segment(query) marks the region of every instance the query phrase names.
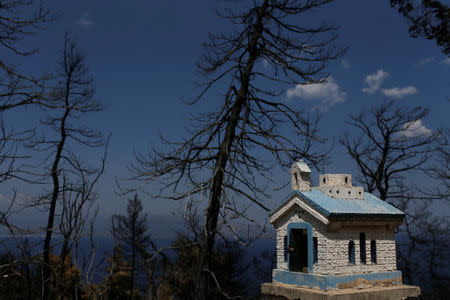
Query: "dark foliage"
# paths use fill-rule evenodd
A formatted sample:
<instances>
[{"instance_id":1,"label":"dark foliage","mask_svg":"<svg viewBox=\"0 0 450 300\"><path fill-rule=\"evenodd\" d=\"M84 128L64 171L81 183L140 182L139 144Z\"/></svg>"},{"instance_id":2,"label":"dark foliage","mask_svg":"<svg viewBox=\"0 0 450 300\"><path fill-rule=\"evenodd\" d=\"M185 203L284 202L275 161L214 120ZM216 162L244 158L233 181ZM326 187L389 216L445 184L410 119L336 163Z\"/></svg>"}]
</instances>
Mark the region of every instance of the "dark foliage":
<instances>
[{"instance_id":1,"label":"dark foliage","mask_svg":"<svg viewBox=\"0 0 450 300\"><path fill-rule=\"evenodd\" d=\"M246 252L244 248L236 243L226 242L217 244L214 250L212 257L211 269L208 270L209 299L244 299L243 295L247 294L249 289L247 273L250 267L249 263L245 261ZM196 264L200 251L198 243L186 236L180 234L175 242L171 245L171 249L175 252L175 257L166 259L166 269L158 293L158 299L195 299L194 285L196 273Z\"/></svg>"},{"instance_id":2,"label":"dark foliage","mask_svg":"<svg viewBox=\"0 0 450 300\"><path fill-rule=\"evenodd\" d=\"M154 245L150 238L148 231L149 227L148 214L144 213L142 203L136 193L133 198L128 200L127 211L127 215L114 215L112 218L112 232L116 242L123 245L124 253L124 257L130 265L129 291L130 299L134 299L134 291L137 287L137 283L138 275L144 275L151 277L152 273L143 274L145 269L152 268L152 264L146 261L149 255L149 248ZM153 278L147 278L148 281L153 281ZM142 276L139 277L142 282ZM151 290L155 290L154 286Z\"/></svg>"}]
</instances>

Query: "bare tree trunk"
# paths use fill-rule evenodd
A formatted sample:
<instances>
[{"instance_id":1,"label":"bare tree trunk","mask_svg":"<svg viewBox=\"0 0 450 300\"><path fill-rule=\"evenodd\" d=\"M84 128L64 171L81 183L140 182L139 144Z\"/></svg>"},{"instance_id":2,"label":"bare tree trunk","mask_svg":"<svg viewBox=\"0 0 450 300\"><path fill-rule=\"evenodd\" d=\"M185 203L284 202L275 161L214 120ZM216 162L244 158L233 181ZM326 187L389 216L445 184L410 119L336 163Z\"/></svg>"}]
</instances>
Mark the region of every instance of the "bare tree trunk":
<instances>
[{"instance_id":1,"label":"bare tree trunk","mask_svg":"<svg viewBox=\"0 0 450 300\"><path fill-rule=\"evenodd\" d=\"M74 126L70 121L74 113L84 113L101 111L103 107L94 100L95 90L92 85L92 79L85 64L83 55L72 39L66 34L64 44L62 59L58 62L57 75L54 86L48 96L45 106L49 111L47 119L42 122L56 131L56 137L48 140L46 138L38 139L30 143L29 147L42 151L55 151L50 173L52 185L51 193L40 198L45 204L49 203L48 220L46 228L46 234L43 247L42 298L46 300L50 298L50 281L52 272L55 272L56 276L64 274L64 261L71 249L70 241L74 230L80 230L84 221L82 216L65 215L76 212L81 213L84 203L88 202L93 196L92 189L104 169L104 158L101 171L92 171L85 167L79 160L76 154L70 151L67 145L71 140L92 148L104 146L103 135L95 130ZM61 219L60 228L64 233L64 243L61 252L59 271L54 269L50 264L52 234L56 231L55 217ZM80 197L80 207L70 207L70 193L78 194L74 197ZM65 174L73 175L78 174L82 181L77 183L66 182ZM62 199L64 209L61 215L56 215L59 199ZM87 183L87 178L93 174L97 174L91 183ZM68 222L64 228L64 221Z\"/></svg>"},{"instance_id":2,"label":"bare tree trunk","mask_svg":"<svg viewBox=\"0 0 450 300\"><path fill-rule=\"evenodd\" d=\"M260 9L260 12L256 21L254 30L251 35L251 40L249 44L249 54L242 77L240 81L240 88L233 106L230 118L227 124L225 135L221 144L213 172L209 201L206 216L205 230L202 236L196 284L196 296L201 300L208 300L208 281L210 265L210 256L213 251L221 200L222 188L224 177L224 173L229 157L231 147L236 135L236 130L244 104L247 99L251 72L258 56L257 42L260 38L262 33L262 17L267 6L268 0L265 0Z\"/></svg>"},{"instance_id":3,"label":"bare tree trunk","mask_svg":"<svg viewBox=\"0 0 450 300\"><path fill-rule=\"evenodd\" d=\"M46 228L46 238L45 236L43 255L44 255L43 278L43 298L44 300L49 298L49 289L51 269L50 262L50 247L54 224L54 219L57 201L59 193L59 185L58 168L67 135L65 128L65 123L67 118L70 111L68 107L68 91L66 95L66 101L67 108L63 117L61 120L60 137L61 138L58 144L56 153L51 172L53 184L53 189L52 196L50 204L47 227ZM70 88L68 83L66 86L67 90L71 89Z\"/></svg>"}]
</instances>

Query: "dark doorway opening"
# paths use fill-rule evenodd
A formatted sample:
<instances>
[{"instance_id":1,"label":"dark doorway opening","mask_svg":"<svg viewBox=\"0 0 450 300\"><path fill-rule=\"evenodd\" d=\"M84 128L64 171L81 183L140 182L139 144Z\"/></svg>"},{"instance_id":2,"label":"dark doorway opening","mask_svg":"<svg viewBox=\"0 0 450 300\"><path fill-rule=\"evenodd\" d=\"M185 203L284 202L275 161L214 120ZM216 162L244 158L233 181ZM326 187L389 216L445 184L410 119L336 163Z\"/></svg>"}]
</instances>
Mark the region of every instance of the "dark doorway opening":
<instances>
[{"instance_id":1,"label":"dark doorway opening","mask_svg":"<svg viewBox=\"0 0 450 300\"><path fill-rule=\"evenodd\" d=\"M289 248L290 252L289 259L289 271L308 273L308 235L306 229L291 229L289 239Z\"/></svg>"}]
</instances>

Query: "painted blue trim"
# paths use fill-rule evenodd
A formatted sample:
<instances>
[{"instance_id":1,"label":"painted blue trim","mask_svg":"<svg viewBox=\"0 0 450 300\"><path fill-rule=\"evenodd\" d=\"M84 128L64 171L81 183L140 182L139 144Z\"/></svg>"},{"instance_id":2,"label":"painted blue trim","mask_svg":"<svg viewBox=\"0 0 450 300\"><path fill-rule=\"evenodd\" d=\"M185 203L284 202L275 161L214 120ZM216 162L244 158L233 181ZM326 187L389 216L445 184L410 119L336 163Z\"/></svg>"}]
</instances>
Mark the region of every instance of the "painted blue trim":
<instances>
[{"instance_id":1,"label":"painted blue trim","mask_svg":"<svg viewBox=\"0 0 450 300\"><path fill-rule=\"evenodd\" d=\"M311 224L310 224L306 222L301 222L297 223L292 223L288 224L287 228L288 244L289 246L290 244L290 231L293 229L306 229L307 231L308 254L308 272L311 273L313 272L313 243L312 228ZM288 267L290 264L290 255L288 252Z\"/></svg>"},{"instance_id":2,"label":"painted blue trim","mask_svg":"<svg viewBox=\"0 0 450 300\"><path fill-rule=\"evenodd\" d=\"M319 275L306 273L292 272L281 270L273 269L272 281L275 282L304 286L312 288L319 288L323 290L337 288L338 284L346 283L354 281L358 279L364 279L375 283L376 280L401 280L402 272L400 271L370 273L364 273L345 275Z\"/></svg>"}]
</instances>

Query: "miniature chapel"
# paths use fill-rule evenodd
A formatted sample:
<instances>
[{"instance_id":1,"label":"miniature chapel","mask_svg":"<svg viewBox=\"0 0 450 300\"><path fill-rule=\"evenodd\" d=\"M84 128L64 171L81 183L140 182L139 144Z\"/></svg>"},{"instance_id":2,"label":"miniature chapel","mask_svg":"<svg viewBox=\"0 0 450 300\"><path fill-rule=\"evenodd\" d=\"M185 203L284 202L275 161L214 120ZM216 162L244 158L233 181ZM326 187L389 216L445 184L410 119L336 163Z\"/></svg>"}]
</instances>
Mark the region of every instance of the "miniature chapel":
<instances>
[{"instance_id":1,"label":"miniature chapel","mask_svg":"<svg viewBox=\"0 0 450 300\"><path fill-rule=\"evenodd\" d=\"M291 284L324 290L342 287L347 283L359 280L375 283L386 282L401 284L401 272L396 269L396 250L394 230L402 224L404 213L373 195L364 191L362 186L353 186L351 174L327 174L319 175L319 186L312 187L310 180L311 170L304 161L294 162L290 171L292 179L292 192L270 214L270 221L276 229L276 248L277 254L276 267L273 271L273 282Z\"/></svg>"}]
</instances>

